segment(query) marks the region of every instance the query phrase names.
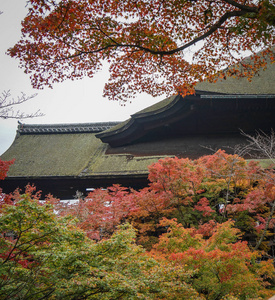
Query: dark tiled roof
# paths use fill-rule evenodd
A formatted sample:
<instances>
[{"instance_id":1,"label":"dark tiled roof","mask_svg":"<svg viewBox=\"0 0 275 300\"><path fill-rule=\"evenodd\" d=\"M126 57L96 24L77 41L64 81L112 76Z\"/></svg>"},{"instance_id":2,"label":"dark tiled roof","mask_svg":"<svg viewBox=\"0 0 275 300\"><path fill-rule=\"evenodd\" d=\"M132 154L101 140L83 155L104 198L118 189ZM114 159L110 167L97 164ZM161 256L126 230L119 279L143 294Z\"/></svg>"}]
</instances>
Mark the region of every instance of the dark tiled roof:
<instances>
[{"instance_id":1,"label":"dark tiled roof","mask_svg":"<svg viewBox=\"0 0 275 300\"><path fill-rule=\"evenodd\" d=\"M246 121L251 125L249 128L254 126L251 120L255 117L254 112L263 111L274 112L275 108L275 94L228 94L197 90L195 94L184 97L176 96L168 98L142 111L132 115L130 119L111 128L109 130L97 133L96 136L113 147L118 147L134 143L147 135L151 132L158 130L166 131L165 127L169 127L174 126L174 132L178 131L181 126L181 134L195 134L202 133L203 128L209 133L217 133L221 131L221 124L217 124L213 127L210 123L202 125L204 122L194 123L195 119L206 120L218 119L216 115L223 115L221 122L227 124L231 132L239 132L239 128L244 125L240 114L245 111ZM234 124L230 120L231 117L237 119ZM261 112L258 117L264 118ZM269 113L265 116L270 118ZM184 125L186 129L184 132ZM179 121L182 121L180 125Z\"/></svg>"}]
</instances>

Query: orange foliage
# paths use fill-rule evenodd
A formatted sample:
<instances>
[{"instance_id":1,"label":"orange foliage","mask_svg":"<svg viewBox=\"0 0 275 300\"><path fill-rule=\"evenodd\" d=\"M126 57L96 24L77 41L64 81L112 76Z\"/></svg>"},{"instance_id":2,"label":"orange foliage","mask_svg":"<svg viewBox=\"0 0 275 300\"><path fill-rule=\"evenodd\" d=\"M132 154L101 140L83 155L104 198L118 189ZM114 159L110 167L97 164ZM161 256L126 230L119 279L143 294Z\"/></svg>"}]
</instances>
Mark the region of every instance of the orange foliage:
<instances>
[{"instance_id":1,"label":"orange foliage","mask_svg":"<svg viewBox=\"0 0 275 300\"><path fill-rule=\"evenodd\" d=\"M235 155L228 155L223 151L219 151L214 154L192 161L188 159L169 158L161 160L150 167L150 186L139 191L131 191L118 185L114 185L106 190L99 189L94 191L74 205L63 204L49 194L44 201L55 206L47 206L47 210L64 215L71 214L79 219L77 225L86 232L87 236L96 240L105 238L108 245L114 238L108 239L121 223L129 220L138 231L138 242L144 244L150 251L140 256L149 262L152 257L159 264L143 275L161 277L163 288L162 299L174 299L174 295L183 296L183 290L187 293L184 300L193 295L200 299L244 299L251 297L260 297L267 300L272 294L270 284L274 279L274 267L271 259L261 260L266 252L252 251L248 244L255 244L263 233L267 239L271 236L275 225L272 208L275 200L275 176L273 170L262 170L257 163L246 163L244 159ZM0 209L9 205L20 206L21 200L28 199L32 213L32 203L42 207L42 203L38 202L42 193L33 186L28 185L23 196L18 189L9 196L1 196ZM5 175L10 162L1 162L0 171ZM33 267L26 259L17 261L24 268ZM131 228L131 239L126 242L133 245L134 231ZM267 241L263 241L263 249L268 251ZM2 259L8 257L5 251L0 255ZM13 257L9 255L8 258L13 262ZM135 250L140 248L134 245Z\"/></svg>"},{"instance_id":2,"label":"orange foliage","mask_svg":"<svg viewBox=\"0 0 275 300\"><path fill-rule=\"evenodd\" d=\"M71 214L77 217L79 221L78 226L87 232L89 238L98 239L109 236L119 224L125 221L131 222L138 231L138 242L150 249L154 243L158 242L158 238L166 229L166 225L159 221L164 217L170 219L176 218L184 227L193 229L192 234L200 234L205 237L211 236L214 227L230 219L235 219L235 225L244 233L243 240L249 240L254 247L262 234L269 239L272 234L275 223L272 217L272 204L275 200L275 179L273 171L261 169L256 163L247 163L244 159L236 155L228 155L223 150L213 154L193 161L188 159L171 158L163 159L149 167L149 186L139 191L130 191L117 185L110 187L106 190L96 190L89 194L87 198L73 205L57 205L56 208L60 214ZM263 250L269 250L268 239L261 244Z\"/></svg>"},{"instance_id":3,"label":"orange foliage","mask_svg":"<svg viewBox=\"0 0 275 300\"><path fill-rule=\"evenodd\" d=\"M105 87L105 95L111 99L124 101L143 91L152 95L180 93L186 95L194 92L194 84L202 79L217 80L216 71L240 61L248 53L254 53L252 63L242 63L244 68L231 67L226 75L252 77L259 68L266 65L266 55L274 62L274 54L269 49L274 43L274 1L235 0L237 1L222 0L218 1L206 0L195 1L169 0L164 1L160 0L149 1L141 0L94 0L90 1L82 0L45 1L28 0L29 11L23 22L22 38L13 48L9 49L9 54L20 59L20 64L31 76L33 87L40 88L44 85L49 86L67 79L78 79L86 76L91 77L102 68L103 62L107 61L110 65L110 78ZM258 50L264 50L261 55L255 54Z\"/></svg>"},{"instance_id":4,"label":"orange foliage","mask_svg":"<svg viewBox=\"0 0 275 300\"><path fill-rule=\"evenodd\" d=\"M14 163L14 160L8 161L2 161L0 158L0 180L4 180L6 176L10 166L11 165Z\"/></svg>"},{"instance_id":5,"label":"orange foliage","mask_svg":"<svg viewBox=\"0 0 275 300\"><path fill-rule=\"evenodd\" d=\"M248 299L251 297L264 296L265 299L272 295L272 291L265 289L269 285L269 280L275 277L274 267L271 260L260 262L255 261L259 256L259 252L253 252L249 249L247 242L237 241L241 234L239 229L234 228L234 221L228 221L217 225L213 228L211 237L207 240L198 235L192 235L192 230L184 228L181 224L177 224L175 220L166 220L161 221L165 224L169 226L168 232L159 237L159 241L154 247L150 254L156 259L166 260L178 267L181 266L185 271L193 271L194 273L189 280L193 287L201 294L205 295L207 299L221 299L228 294L233 295L239 299Z\"/></svg>"},{"instance_id":6,"label":"orange foliage","mask_svg":"<svg viewBox=\"0 0 275 300\"><path fill-rule=\"evenodd\" d=\"M61 215L65 215L70 214L78 218L78 227L84 230L91 239L99 240L105 237L109 237L130 211L130 200L131 198L127 189L118 185L114 185L106 190L98 189L90 193L85 199L80 199L76 204L63 204L56 206Z\"/></svg>"}]
</instances>

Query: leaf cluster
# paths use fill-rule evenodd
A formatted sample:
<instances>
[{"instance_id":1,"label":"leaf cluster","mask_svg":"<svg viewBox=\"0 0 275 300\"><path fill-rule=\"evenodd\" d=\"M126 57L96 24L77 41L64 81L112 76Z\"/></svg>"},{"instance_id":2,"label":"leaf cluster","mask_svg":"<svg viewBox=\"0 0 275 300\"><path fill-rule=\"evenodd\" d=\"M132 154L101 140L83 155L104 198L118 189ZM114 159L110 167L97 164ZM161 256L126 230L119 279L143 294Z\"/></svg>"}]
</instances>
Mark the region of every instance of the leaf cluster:
<instances>
[{"instance_id":1,"label":"leaf cluster","mask_svg":"<svg viewBox=\"0 0 275 300\"><path fill-rule=\"evenodd\" d=\"M154 95L180 93L184 95L194 93L194 84L204 79L217 80L215 76L217 71L241 61L247 51L255 56L251 57L255 63L243 65L243 70L233 67L227 75L252 77L259 68L265 65L267 55L274 60L274 56L270 49L274 43L274 0L259 1L205 0L196 1L174 0L135 1L125 0L94 0L90 1L78 0L46 1L28 0L29 11L22 24L22 38L7 53L20 60L20 65L30 76L34 87L52 86L67 79L80 79L86 76L91 77L102 68L105 61L109 63L110 78L105 87L104 95L113 100L125 101L139 93L145 92ZM256 53L260 50L265 50L261 59Z\"/></svg>"}]
</instances>

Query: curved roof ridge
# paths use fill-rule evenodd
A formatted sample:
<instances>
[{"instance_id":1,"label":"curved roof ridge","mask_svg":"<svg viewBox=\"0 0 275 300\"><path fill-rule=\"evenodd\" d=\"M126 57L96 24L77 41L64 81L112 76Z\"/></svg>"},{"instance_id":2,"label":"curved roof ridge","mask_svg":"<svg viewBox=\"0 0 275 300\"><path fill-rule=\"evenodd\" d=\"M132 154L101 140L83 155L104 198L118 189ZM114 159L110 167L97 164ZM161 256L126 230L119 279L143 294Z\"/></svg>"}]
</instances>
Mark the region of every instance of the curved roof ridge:
<instances>
[{"instance_id":1,"label":"curved roof ridge","mask_svg":"<svg viewBox=\"0 0 275 300\"><path fill-rule=\"evenodd\" d=\"M18 122L18 126L17 131L20 134L29 134L38 133L36 134L42 133L46 134L55 133L53 134L60 133L73 133L90 132L92 133L99 132L107 130L116 125L120 123L121 122L106 122L84 123L77 123L63 124L65 123L57 124L26 124Z\"/></svg>"},{"instance_id":2,"label":"curved roof ridge","mask_svg":"<svg viewBox=\"0 0 275 300\"><path fill-rule=\"evenodd\" d=\"M192 107L190 105L190 100L188 96L184 98L180 95L174 95L159 102L151 106L132 115L130 119L114 127L109 130L96 134L97 138L101 139L102 142L107 143L112 147L115 147L132 143L145 135L148 130L152 130L160 126L173 122L177 119L190 114L194 112ZM199 98L199 95L196 94L191 97Z\"/></svg>"},{"instance_id":3,"label":"curved roof ridge","mask_svg":"<svg viewBox=\"0 0 275 300\"><path fill-rule=\"evenodd\" d=\"M179 95L174 95L165 99L138 112L132 115L131 116L130 118L123 122L107 130L96 135L100 139L118 134L128 129L133 123L137 123L138 119L142 119L147 117L151 115L155 115L162 112L167 110L170 107L174 105L174 103L178 101L180 97L177 96Z\"/></svg>"},{"instance_id":4,"label":"curved roof ridge","mask_svg":"<svg viewBox=\"0 0 275 300\"><path fill-rule=\"evenodd\" d=\"M146 124L150 118L150 123L152 117L156 118L160 120L168 116L165 116L168 112L173 110L173 108L182 100L187 98L183 98L179 95L173 95L166 98L144 109L133 114L130 118L107 130L96 134L96 137L101 139L104 142L110 143L114 139L119 139L119 137L114 137L117 135L122 134L127 131L129 136L134 134L134 132L137 133L138 128L143 126L142 124ZM197 91L193 96L198 97L202 94L211 95L223 95L223 93L207 92L201 91Z\"/></svg>"}]
</instances>

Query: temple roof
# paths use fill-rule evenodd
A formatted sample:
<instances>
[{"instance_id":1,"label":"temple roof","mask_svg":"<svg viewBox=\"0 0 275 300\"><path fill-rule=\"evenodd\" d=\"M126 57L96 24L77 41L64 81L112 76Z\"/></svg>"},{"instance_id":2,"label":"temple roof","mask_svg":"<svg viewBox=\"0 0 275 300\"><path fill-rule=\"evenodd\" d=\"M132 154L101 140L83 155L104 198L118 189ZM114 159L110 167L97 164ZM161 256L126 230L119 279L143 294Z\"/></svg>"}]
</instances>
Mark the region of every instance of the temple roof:
<instances>
[{"instance_id":1,"label":"temple roof","mask_svg":"<svg viewBox=\"0 0 275 300\"><path fill-rule=\"evenodd\" d=\"M163 100L156 104L134 114L128 120L113 127L108 130L98 133L96 136L106 143L108 143L113 147L117 147L130 144L141 139L151 131L169 126L174 126L176 131L178 125L187 126L195 125L187 121L181 124L177 123L180 119L188 119L190 115L194 115L193 118L207 118L208 113L217 113L221 114L222 111L228 112L226 121L226 116L221 117L221 121L229 122L233 126L226 131L239 131L240 128L245 129L251 128L242 128L242 122L235 125L231 123L230 118L242 118L242 114L246 111L257 111L270 108L274 109L275 91L275 86L274 82L275 74L275 64L270 61L264 69L260 69L258 72L250 81L246 78L238 78L228 77L225 79L218 79L216 83L211 83L207 81L196 84L196 93L183 99L180 95L176 95ZM206 129L208 133L213 133L218 130L218 126ZM189 134L196 134L199 130L193 127L193 130L187 130ZM197 115L198 108L202 112L202 107L205 111L205 114ZM253 63L248 57L245 62ZM215 109L209 110L210 106L215 106ZM232 106L234 106L235 111L232 115ZM208 122L201 126L207 127ZM242 68L241 64L237 67ZM266 117L271 117L267 114Z\"/></svg>"},{"instance_id":2,"label":"temple roof","mask_svg":"<svg viewBox=\"0 0 275 300\"><path fill-rule=\"evenodd\" d=\"M247 132L253 132L255 129L268 130L275 125L273 116L275 112L275 94L256 95L230 94L214 93L202 91L196 91L195 95L190 95L183 98L179 95L168 98L149 108L132 115L130 119L107 130L96 134L104 143L108 143L112 147L119 147L148 140L162 139L166 136L182 136L205 134L218 134L239 133L241 129Z\"/></svg>"},{"instance_id":3,"label":"temple roof","mask_svg":"<svg viewBox=\"0 0 275 300\"><path fill-rule=\"evenodd\" d=\"M11 147L0 157L4 160L16 159L15 163L11 166L7 177L24 177L28 178L45 177L64 177L68 176L79 177L102 176L126 175L130 174L135 175L144 174L148 174L147 166L158 160L161 156L141 157L134 157L128 153L111 155L104 155L108 145L103 143L96 137L93 131L98 132L99 128L108 128L112 124L108 122L106 123L97 123L79 127L79 124L61 125L30 125L20 124L17 136Z\"/></svg>"},{"instance_id":4,"label":"temple roof","mask_svg":"<svg viewBox=\"0 0 275 300\"><path fill-rule=\"evenodd\" d=\"M267 129L274 128L275 95L228 95L199 92L194 95L184 98L177 96L166 99L160 103L136 114L129 120L121 123L115 122L80 124L35 125L19 124L16 138L11 146L1 157L4 160L17 159L11 167L7 178L24 178L67 177L81 178L122 176L146 176L148 172L148 166L162 157L171 156L188 157L193 159L212 152L207 147L215 150L225 147L233 147L244 140L239 133L240 128L247 132L257 129Z\"/></svg>"},{"instance_id":5,"label":"temple roof","mask_svg":"<svg viewBox=\"0 0 275 300\"><path fill-rule=\"evenodd\" d=\"M36 125L30 124L19 124L16 138L10 148L0 158L4 160L16 159L8 173L8 179L29 178L114 178L117 176L146 177L148 173L148 166L162 157L173 156L196 158L212 152L208 148L215 150L226 147L233 147L244 140L240 135L239 128L248 133L258 129L267 130L275 127L275 95L274 72L275 64L269 64L267 68L249 82L245 79L228 79L214 83L201 83L197 85L196 93L183 98L177 94L132 115L126 122L106 122L75 124Z\"/></svg>"}]
</instances>

